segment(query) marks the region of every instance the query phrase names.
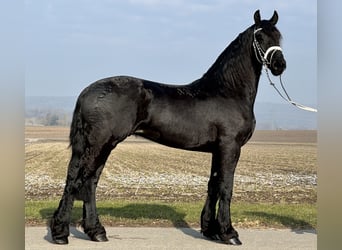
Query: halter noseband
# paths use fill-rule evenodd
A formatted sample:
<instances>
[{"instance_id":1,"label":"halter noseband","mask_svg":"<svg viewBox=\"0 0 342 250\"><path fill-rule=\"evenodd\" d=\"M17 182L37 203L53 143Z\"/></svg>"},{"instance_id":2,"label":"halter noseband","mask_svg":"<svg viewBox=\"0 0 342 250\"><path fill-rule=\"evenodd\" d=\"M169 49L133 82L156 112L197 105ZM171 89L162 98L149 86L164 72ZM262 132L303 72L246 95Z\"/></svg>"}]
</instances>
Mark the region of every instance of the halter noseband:
<instances>
[{"instance_id":1,"label":"halter noseband","mask_svg":"<svg viewBox=\"0 0 342 250\"><path fill-rule=\"evenodd\" d=\"M255 34L259 31L263 29L261 28L257 28L259 29L254 30L254 35L253 46L258 62L262 64L263 66L267 66L271 64L273 56L276 51L282 51L281 47L279 46L272 46L267 49L266 52L264 51L257 40ZM267 59L270 53L271 53L270 60Z\"/></svg>"}]
</instances>

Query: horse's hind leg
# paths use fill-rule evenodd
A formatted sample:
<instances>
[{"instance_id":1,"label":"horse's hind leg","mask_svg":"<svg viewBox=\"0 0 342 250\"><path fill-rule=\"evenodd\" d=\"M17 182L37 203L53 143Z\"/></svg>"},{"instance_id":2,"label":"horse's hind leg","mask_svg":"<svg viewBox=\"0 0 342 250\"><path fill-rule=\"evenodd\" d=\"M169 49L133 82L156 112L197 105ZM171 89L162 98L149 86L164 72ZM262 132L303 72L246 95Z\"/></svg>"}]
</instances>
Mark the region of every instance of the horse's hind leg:
<instances>
[{"instance_id":1,"label":"horse's hind leg","mask_svg":"<svg viewBox=\"0 0 342 250\"><path fill-rule=\"evenodd\" d=\"M96 187L103 169L106 161L109 155L111 148L107 148L103 148L101 154L97 158L95 162L94 173L90 175L85 181L79 193L78 198L84 201L83 208L83 217L82 226L85 233L89 236L92 241L97 241L99 242L108 241L105 229L101 224L98 217L96 205Z\"/></svg>"},{"instance_id":2,"label":"horse's hind leg","mask_svg":"<svg viewBox=\"0 0 342 250\"><path fill-rule=\"evenodd\" d=\"M97 241L99 242L108 241L105 229L100 222L97 211L96 204L96 190L99 179L108 157L111 151L116 145L120 141L124 140L124 136L120 139L113 139L110 131L106 131L102 130L100 134L99 132L96 137L96 143L87 150L91 153L88 156L88 162L84 166L82 178L81 185L76 195L76 199L83 201L83 215L82 226L85 233L89 236L92 241Z\"/></svg>"},{"instance_id":3,"label":"horse's hind leg","mask_svg":"<svg viewBox=\"0 0 342 250\"><path fill-rule=\"evenodd\" d=\"M50 222L51 233L53 242L57 244L68 244L69 228L71 213L75 197L74 195L78 185L77 181L80 175L80 164L82 156L80 154L77 150L73 150L71 159L69 163L66 183L63 195L60 201L59 206L55 212Z\"/></svg>"},{"instance_id":4,"label":"horse's hind leg","mask_svg":"<svg viewBox=\"0 0 342 250\"><path fill-rule=\"evenodd\" d=\"M67 244L68 242L70 217L73 204L75 199L80 199L84 201L85 220L84 225L85 230L92 239L105 240L105 231L102 225L99 223L96 211L95 196L95 192L97 183L105 162L111 150L110 138L110 134L102 132L101 135L92 138L97 138L91 143L87 142L87 146L83 147L79 147L76 142L72 147L72 157L69 164L66 184L63 195L58 208L54 214L50 224L52 237L53 241L58 244ZM85 137L83 136L78 138L84 141ZM105 143L104 138L108 141Z\"/></svg>"},{"instance_id":5,"label":"horse's hind leg","mask_svg":"<svg viewBox=\"0 0 342 250\"><path fill-rule=\"evenodd\" d=\"M96 171L96 175L87 179L84 183L82 189L80 190L80 194L77 195L77 199L83 200L83 215L82 226L85 233L89 236L91 240L96 241L109 241L106 237L106 232L104 228L101 224L98 217L96 206L96 201L95 197L97 184L100 174L104 165L103 165Z\"/></svg>"}]
</instances>

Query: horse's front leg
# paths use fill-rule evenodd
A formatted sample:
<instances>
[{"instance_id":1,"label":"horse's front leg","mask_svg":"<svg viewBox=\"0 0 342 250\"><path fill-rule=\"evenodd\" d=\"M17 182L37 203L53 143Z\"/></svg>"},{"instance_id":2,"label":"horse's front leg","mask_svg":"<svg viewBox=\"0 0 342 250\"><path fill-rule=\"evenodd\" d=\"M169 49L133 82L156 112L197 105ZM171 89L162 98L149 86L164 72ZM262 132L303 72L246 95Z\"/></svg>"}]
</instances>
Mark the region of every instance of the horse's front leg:
<instances>
[{"instance_id":1,"label":"horse's front leg","mask_svg":"<svg viewBox=\"0 0 342 250\"><path fill-rule=\"evenodd\" d=\"M218 173L218 185L219 205L217 214L218 234L221 240L228 244L238 245L242 244L238 237L238 233L233 227L231 221L230 205L232 196L234 180L234 174L237 163L239 159L241 147L237 143L233 142L225 142L227 143L222 143L218 152L220 165Z\"/></svg>"},{"instance_id":2,"label":"horse's front leg","mask_svg":"<svg viewBox=\"0 0 342 250\"><path fill-rule=\"evenodd\" d=\"M208 184L208 193L206 201L201 214L201 231L203 235L211 239L215 239L218 234L218 227L216 217L216 206L218 199L218 194L219 188L218 181L219 159L218 155L215 151L212 156L212 160L211 173Z\"/></svg>"}]
</instances>

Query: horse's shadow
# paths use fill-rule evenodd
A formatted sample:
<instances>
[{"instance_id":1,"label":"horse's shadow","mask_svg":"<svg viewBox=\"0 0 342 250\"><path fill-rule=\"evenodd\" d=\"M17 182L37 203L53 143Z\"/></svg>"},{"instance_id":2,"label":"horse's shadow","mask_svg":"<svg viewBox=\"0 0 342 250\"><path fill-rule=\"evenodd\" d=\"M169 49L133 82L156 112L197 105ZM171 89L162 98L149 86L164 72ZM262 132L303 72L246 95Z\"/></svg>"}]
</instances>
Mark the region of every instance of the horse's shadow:
<instances>
[{"instance_id":1,"label":"horse's shadow","mask_svg":"<svg viewBox=\"0 0 342 250\"><path fill-rule=\"evenodd\" d=\"M199 231L192 228L190 226L185 219L185 213L177 211L170 206L161 204L156 204L135 203L119 207L98 207L97 209L99 214L111 218L123 218L134 221L134 220L143 218L154 221L170 221L172 225L184 233L194 238L204 238ZM313 225L302 220L291 217L264 212L257 212L245 211L244 213L249 216L258 217L261 219L271 220L280 224L287 228L290 228L295 234L311 233L316 234L316 231ZM74 238L89 240L88 236L78 229L76 226L79 225L81 220L83 211L81 207L77 206L72 210L70 233L71 237L76 237ZM40 210L41 217L49 223L50 219L55 211L55 207L48 208L45 208ZM50 229L48 229L47 234L44 239L50 242L52 241ZM301 228L297 228L299 224Z\"/></svg>"},{"instance_id":2,"label":"horse's shadow","mask_svg":"<svg viewBox=\"0 0 342 250\"><path fill-rule=\"evenodd\" d=\"M314 225L311 224L303 220L298 219L293 217L285 216L272 213L264 212L257 212L259 211L254 212L248 211L246 211L243 213L249 216L258 217L262 219L264 219L268 221L273 221L278 223L276 224L280 224L286 228L290 228L292 232L296 233L297 234L301 234L308 233L317 234Z\"/></svg>"},{"instance_id":3,"label":"horse's shadow","mask_svg":"<svg viewBox=\"0 0 342 250\"><path fill-rule=\"evenodd\" d=\"M81 231L76 227L72 226L71 228L70 226L70 236L79 239L90 240L90 239L86 234ZM45 240L51 243L53 243L51 233L51 231L49 227L47 227L47 233L44 237Z\"/></svg>"},{"instance_id":4,"label":"horse's shadow","mask_svg":"<svg viewBox=\"0 0 342 250\"><path fill-rule=\"evenodd\" d=\"M182 212L177 211L172 207L167 205L157 204L134 203L120 207L98 207L97 209L99 214L106 217L113 218L123 218L134 221L134 220L143 218L154 221L170 221L173 225L173 226L181 231L185 234L190 236L194 238L204 238L199 231L192 228L190 226L185 219L186 214ZM80 225L80 221L82 217L83 208L77 206L73 208L70 225L70 232L71 236L76 238L83 239L89 239L87 235L77 229L77 225ZM50 208L45 208L40 210L41 217L46 220L48 225L55 210L55 206ZM48 229L47 235L43 238L50 242L52 241L50 229Z\"/></svg>"}]
</instances>

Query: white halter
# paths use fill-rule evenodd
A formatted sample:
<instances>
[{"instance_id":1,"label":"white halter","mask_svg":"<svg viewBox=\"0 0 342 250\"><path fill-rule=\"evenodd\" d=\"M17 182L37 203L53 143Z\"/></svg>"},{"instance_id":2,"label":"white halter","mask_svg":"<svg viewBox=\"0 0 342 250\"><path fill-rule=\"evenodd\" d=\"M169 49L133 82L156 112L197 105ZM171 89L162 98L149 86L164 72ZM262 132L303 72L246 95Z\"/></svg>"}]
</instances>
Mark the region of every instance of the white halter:
<instances>
[{"instance_id":1,"label":"white halter","mask_svg":"<svg viewBox=\"0 0 342 250\"><path fill-rule=\"evenodd\" d=\"M273 56L276 51L282 51L281 47L279 46L272 46L267 49L266 52L264 51L256 39L255 34L259 31L263 29L261 28L257 28L259 29L254 30L254 37L253 46L255 53L258 62L262 64L265 70L268 79L270 83L275 89L282 98L291 104L301 109L312 112L317 112L317 109L309 107L293 101L288 94L283 84L280 75L280 80L281 86L286 96L283 95L272 81L268 73L268 66L271 64ZM266 59L271 52L270 60Z\"/></svg>"},{"instance_id":2,"label":"white halter","mask_svg":"<svg viewBox=\"0 0 342 250\"><path fill-rule=\"evenodd\" d=\"M262 64L265 66L266 65L270 65L272 61L273 56L276 51L282 51L281 47L279 46L272 46L267 49L266 52L263 50L259 43L256 39L255 34L259 31L263 29L261 28L257 28L259 29L254 30L254 38L253 45L257 60ZM271 54L270 60L267 59L270 52Z\"/></svg>"}]
</instances>

